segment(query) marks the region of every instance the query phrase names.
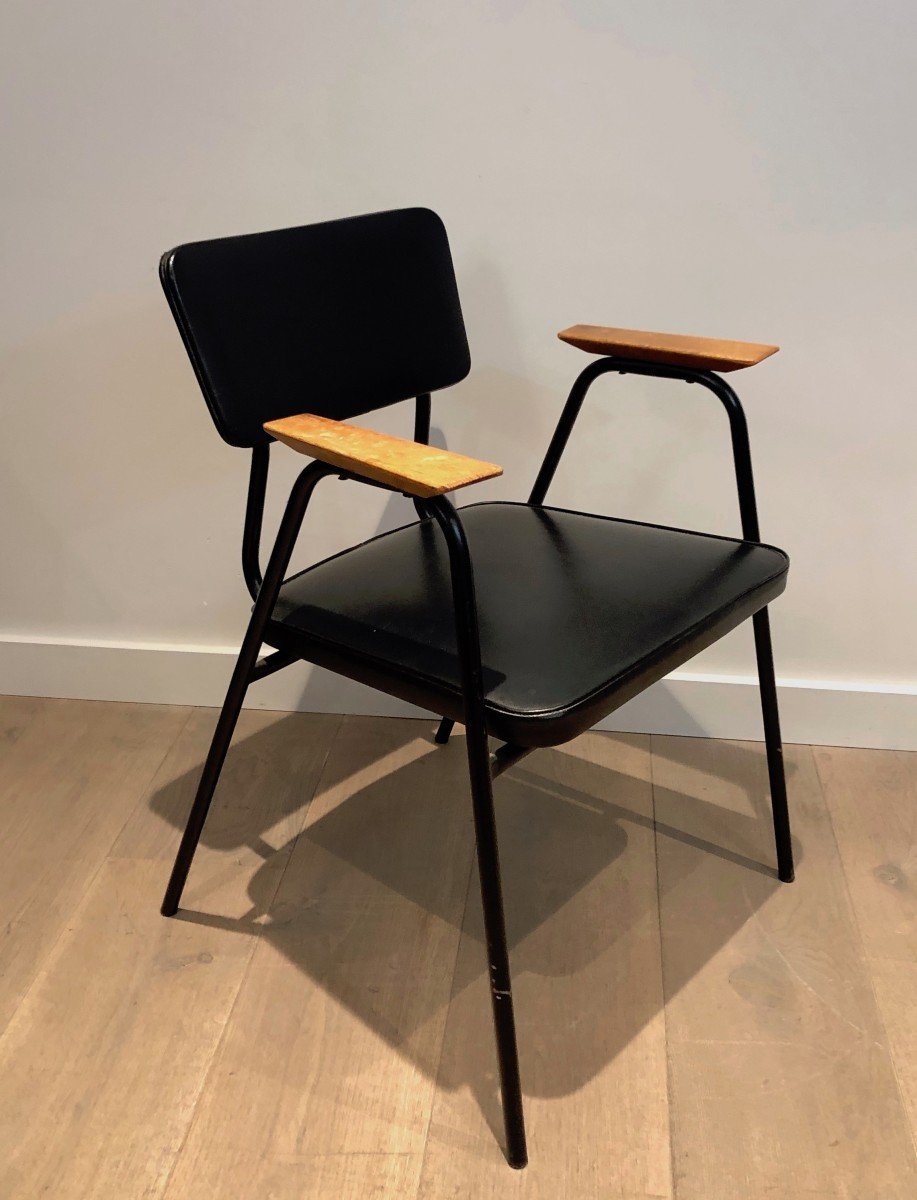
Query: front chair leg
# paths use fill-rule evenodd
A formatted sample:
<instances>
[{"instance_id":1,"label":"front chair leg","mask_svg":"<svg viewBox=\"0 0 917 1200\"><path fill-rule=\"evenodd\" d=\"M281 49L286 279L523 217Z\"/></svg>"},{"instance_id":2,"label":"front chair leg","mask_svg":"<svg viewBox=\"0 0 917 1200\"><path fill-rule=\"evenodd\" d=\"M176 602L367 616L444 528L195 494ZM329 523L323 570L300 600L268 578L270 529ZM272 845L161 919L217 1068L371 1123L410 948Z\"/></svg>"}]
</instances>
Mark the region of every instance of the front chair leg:
<instances>
[{"instance_id":1,"label":"front chair leg","mask_svg":"<svg viewBox=\"0 0 917 1200\"><path fill-rule=\"evenodd\" d=\"M163 916L173 917L178 909L184 887L218 781L247 690L254 658L249 665L245 643L236 664L203 769L195 798L176 858L161 907Z\"/></svg>"},{"instance_id":2,"label":"front chair leg","mask_svg":"<svg viewBox=\"0 0 917 1200\"><path fill-rule=\"evenodd\" d=\"M322 477L335 473L335 469L321 462L314 462L301 473L291 491L232 677L203 770L198 789L161 907L162 915L175 915L244 699L260 650L263 636L272 613L312 491Z\"/></svg>"},{"instance_id":3,"label":"front chair leg","mask_svg":"<svg viewBox=\"0 0 917 1200\"><path fill-rule=\"evenodd\" d=\"M753 615L753 623L766 747L779 879L783 882L792 882L795 876L781 737L768 612L765 608Z\"/></svg>"},{"instance_id":4,"label":"front chair leg","mask_svg":"<svg viewBox=\"0 0 917 1200\"><path fill-rule=\"evenodd\" d=\"M506 1141L507 1160L510 1166L521 1170L528 1163L519 1067L498 851L489 756L486 740L470 737L467 744L472 793L474 822L482 904Z\"/></svg>"},{"instance_id":5,"label":"front chair leg","mask_svg":"<svg viewBox=\"0 0 917 1200\"><path fill-rule=\"evenodd\" d=\"M471 558L465 533L459 515L444 495L424 502L421 510L435 517L445 537L449 554L464 705L464 719L492 1005L506 1139L506 1152L509 1165L517 1169L526 1166L527 1156L520 1078L498 852L479 634ZM439 730L447 732L445 719Z\"/></svg>"}]
</instances>

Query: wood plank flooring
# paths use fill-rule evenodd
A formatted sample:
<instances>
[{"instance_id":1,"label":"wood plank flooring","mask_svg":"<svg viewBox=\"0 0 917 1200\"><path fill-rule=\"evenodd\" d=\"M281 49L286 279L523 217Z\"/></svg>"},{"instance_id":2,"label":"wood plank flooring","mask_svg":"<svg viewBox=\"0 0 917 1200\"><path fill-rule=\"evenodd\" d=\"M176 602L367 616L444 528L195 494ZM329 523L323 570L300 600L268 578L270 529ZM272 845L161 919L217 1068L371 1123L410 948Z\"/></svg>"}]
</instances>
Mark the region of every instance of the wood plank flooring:
<instances>
[{"instance_id":1,"label":"wood plank flooring","mask_svg":"<svg viewBox=\"0 0 917 1200\"><path fill-rule=\"evenodd\" d=\"M786 765L799 871L794 886L775 881L763 747L696 739L594 733L527 759L495 784L531 1162L523 1173L508 1169L499 1148L500 1115L462 735L436 748L431 721L244 712L177 918L162 919L158 907L216 716L213 710L0 697L0 903L0 1195L6 1200L124 1200L497 1197L710 1200L917 1197L917 754L789 746Z\"/></svg>"}]
</instances>

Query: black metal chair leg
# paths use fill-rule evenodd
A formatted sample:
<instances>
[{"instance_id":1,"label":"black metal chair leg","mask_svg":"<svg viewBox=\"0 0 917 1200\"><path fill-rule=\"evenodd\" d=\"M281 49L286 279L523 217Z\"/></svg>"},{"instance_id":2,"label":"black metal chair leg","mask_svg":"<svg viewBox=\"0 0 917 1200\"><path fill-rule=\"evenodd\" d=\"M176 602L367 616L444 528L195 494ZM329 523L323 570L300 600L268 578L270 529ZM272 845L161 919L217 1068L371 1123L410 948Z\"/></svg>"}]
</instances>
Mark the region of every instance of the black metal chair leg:
<instances>
[{"instance_id":1,"label":"black metal chair leg","mask_svg":"<svg viewBox=\"0 0 917 1200\"><path fill-rule=\"evenodd\" d=\"M222 769L248 686L251 670L244 667L245 649L244 645L235 668L204 766L193 805L180 845L161 907L163 916L174 916L178 909L184 887Z\"/></svg>"},{"instance_id":2,"label":"black metal chair leg","mask_svg":"<svg viewBox=\"0 0 917 1200\"><path fill-rule=\"evenodd\" d=\"M442 745L447 744L454 726L455 722L449 718L443 717L440 723L434 738L435 743Z\"/></svg>"},{"instance_id":3,"label":"black metal chair leg","mask_svg":"<svg viewBox=\"0 0 917 1200\"><path fill-rule=\"evenodd\" d=\"M265 630L273 609L311 494L318 481L326 475L335 473L335 468L317 461L302 471L291 491L232 677L203 770L198 789L161 907L162 915L175 916L183 890L248 686L252 679Z\"/></svg>"},{"instance_id":4,"label":"black metal chair leg","mask_svg":"<svg viewBox=\"0 0 917 1200\"><path fill-rule=\"evenodd\" d=\"M488 748L486 739L468 737L468 753L480 884L505 1131L507 1160L510 1166L521 1170L527 1163L527 1152L509 964Z\"/></svg>"},{"instance_id":5,"label":"black metal chair leg","mask_svg":"<svg viewBox=\"0 0 917 1200\"><path fill-rule=\"evenodd\" d=\"M795 876L782 747L768 611L765 607L753 616L753 623L767 756L779 878L783 882L792 882Z\"/></svg>"},{"instance_id":6,"label":"black metal chair leg","mask_svg":"<svg viewBox=\"0 0 917 1200\"><path fill-rule=\"evenodd\" d=\"M421 511L435 516L445 537L449 553L465 711L464 719L492 1005L506 1139L506 1156L509 1165L520 1170L527 1162L527 1155L518 1056L513 1008L492 788L491 763L486 721L479 636L471 557L459 515L444 495L422 502Z\"/></svg>"}]
</instances>

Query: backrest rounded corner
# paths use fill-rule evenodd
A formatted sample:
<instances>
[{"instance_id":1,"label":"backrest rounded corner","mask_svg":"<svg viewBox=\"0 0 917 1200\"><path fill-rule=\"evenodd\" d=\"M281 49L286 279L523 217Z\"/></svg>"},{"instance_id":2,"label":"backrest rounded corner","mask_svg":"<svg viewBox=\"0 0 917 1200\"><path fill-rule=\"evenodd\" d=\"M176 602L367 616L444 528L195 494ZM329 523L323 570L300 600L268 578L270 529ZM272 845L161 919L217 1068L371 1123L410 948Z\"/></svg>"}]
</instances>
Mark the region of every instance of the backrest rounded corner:
<instances>
[{"instance_id":1,"label":"backrest rounded corner","mask_svg":"<svg viewBox=\"0 0 917 1200\"><path fill-rule=\"evenodd\" d=\"M165 252L159 259L160 280L219 435L230 445L249 447L271 440L262 427L265 421L305 410L343 420L458 382L470 373L470 355L445 225L434 210L420 206L278 230L186 243Z\"/></svg>"}]
</instances>

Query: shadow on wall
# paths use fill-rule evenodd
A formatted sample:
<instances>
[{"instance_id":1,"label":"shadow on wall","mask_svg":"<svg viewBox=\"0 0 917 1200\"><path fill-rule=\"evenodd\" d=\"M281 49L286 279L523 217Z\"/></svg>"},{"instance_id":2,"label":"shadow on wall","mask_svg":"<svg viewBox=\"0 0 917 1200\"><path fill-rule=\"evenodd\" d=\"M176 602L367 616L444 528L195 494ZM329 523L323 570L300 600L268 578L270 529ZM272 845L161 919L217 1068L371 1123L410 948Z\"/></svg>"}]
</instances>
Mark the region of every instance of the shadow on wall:
<instances>
[{"instance_id":1,"label":"shadow on wall","mask_svg":"<svg viewBox=\"0 0 917 1200\"><path fill-rule=\"evenodd\" d=\"M275 761L299 721L308 737L307 718L292 713L233 746L202 843L227 852L248 844L266 861L249 882L250 911L240 919L183 909L182 919L242 933L257 932L313 981L443 1088L471 1088L496 1134L501 1125L479 903L477 895L464 740L458 736L445 748L432 745L432 724L373 722L349 729L342 752L331 756L298 838L276 848L267 843L257 796L250 796L253 762ZM666 966L666 996L673 996L780 887L771 866L773 846L763 750L724 744L716 748L717 805L705 799L706 768L698 767L698 743L673 738L653 748L658 758L684 756L693 795L651 786L646 738L591 733L564 748L540 751L495 784L508 925L526 1093L548 1097L572 1094L602 1070L659 1010L656 894L651 831L667 856L661 902L691 874L711 875L710 884L694 878L691 893L713 894L717 918L699 922L695 939ZM452 1021L459 1022L461 1053L441 1059L435 1030L449 1001L448 973L417 958L419 947L453 942L464 927L452 989ZM176 829L182 828L197 779L197 767L152 796L151 809ZM646 986L625 986L625 980L646 969ZM276 895L279 858L291 855ZM614 770L592 760L604 757L624 766ZM715 842L691 830L713 831Z\"/></svg>"}]
</instances>

